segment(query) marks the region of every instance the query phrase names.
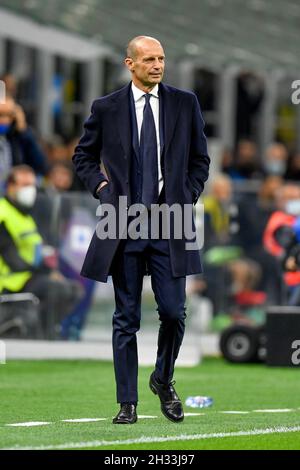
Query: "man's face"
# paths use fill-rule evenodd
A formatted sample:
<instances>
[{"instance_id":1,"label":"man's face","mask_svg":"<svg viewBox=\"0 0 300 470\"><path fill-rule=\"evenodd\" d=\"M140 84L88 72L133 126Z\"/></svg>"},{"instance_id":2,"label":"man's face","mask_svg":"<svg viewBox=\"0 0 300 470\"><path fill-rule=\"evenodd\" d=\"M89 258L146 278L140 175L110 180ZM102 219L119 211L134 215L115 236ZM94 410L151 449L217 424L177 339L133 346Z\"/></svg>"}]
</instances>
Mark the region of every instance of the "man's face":
<instances>
[{"instance_id":1,"label":"man's face","mask_svg":"<svg viewBox=\"0 0 300 470\"><path fill-rule=\"evenodd\" d=\"M165 57L163 48L158 41L148 39L144 39L139 41L136 47L136 52L133 58L126 58L125 63L132 74L132 78L135 85L141 88L144 87L149 88L154 86L162 81L165 64Z\"/></svg>"},{"instance_id":2,"label":"man's face","mask_svg":"<svg viewBox=\"0 0 300 470\"><path fill-rule=\"evenodd\" d=\"M232 194L232 187L230 183L231 182L223 181L219 181L218 183L214 185L213 192L214 196L221 202L225 203L230 201Z\"/></svg>"},{"instance_id":3,"label":"man's face","mask_svg":"<svg viewBox=\"0 0 300 470\"><path fill-rule=\"evenodd\" d=\"M71 170L67 169L62 166L58 166L52 170L49 176L49 178L54 187L58 190L62 191L70 189L70 188L72 184L73 176Z\"/></svg>"},{"instance_id":4,"label":"man's face","mask_svg":"<svg viewBox=\"0 0 300 470\"><path fill-rule=\"evenodd\" d=\"M12 198L14 201L16 198L17 192L21 189L25 187L34 186L36 186L36 178L34 174L30 172L17 172L15 176L15 181L9 184L8 188L7 189L8 196Z\"/></svg>"},{"instance_id":5,"label":"man's face","mask_svg":"<svg viewBox=\"0 0 300 470\"><path fill-rule=\"evenodd\" d=\"M241 163L250 163L255 162L256 158L256 147L254 143L249 141L241 141L238 146L238 162Z\"/></svg>"}]
</instances>

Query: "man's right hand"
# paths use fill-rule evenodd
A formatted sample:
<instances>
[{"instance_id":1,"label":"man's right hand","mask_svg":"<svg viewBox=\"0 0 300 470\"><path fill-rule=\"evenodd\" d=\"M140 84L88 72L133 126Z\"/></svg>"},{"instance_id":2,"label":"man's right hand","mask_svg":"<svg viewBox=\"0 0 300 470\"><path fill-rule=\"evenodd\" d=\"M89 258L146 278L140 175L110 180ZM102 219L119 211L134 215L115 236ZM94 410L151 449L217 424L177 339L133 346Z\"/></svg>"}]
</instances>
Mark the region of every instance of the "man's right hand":
<instances>
[{"instance_id":1,"label":"man's right hand","mask_svg":"<svg viewBox=\"0 0 300 470\"><path fill-rule=\"evenodd\" d=\"M102 181L98 187L97 191L95 192L99 195L100 192L102 188L108 184L108 181Z\"/></svg>"}]
</instances>

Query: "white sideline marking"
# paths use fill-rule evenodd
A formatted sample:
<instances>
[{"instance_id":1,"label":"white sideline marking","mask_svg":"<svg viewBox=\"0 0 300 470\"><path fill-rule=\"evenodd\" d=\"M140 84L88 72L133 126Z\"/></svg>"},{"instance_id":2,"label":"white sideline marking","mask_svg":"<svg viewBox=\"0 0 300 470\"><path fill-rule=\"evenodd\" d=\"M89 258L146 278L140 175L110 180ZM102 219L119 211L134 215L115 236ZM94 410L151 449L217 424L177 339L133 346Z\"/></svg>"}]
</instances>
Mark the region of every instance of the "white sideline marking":
<instances>
[{"instance_id":1,"label":"white sideline marking","mask_svg":"<svg viewBox=\"0 0 300 470\"><path fill-rule=\"evenodd\" d=\"M22 422L24 423L20 423L6 424L6 426L17 427L30 427L37 426L48 425L52 423L50 422Z\"/></svg>"},{"instance_id":2,"label":"white sideline marking","mask_svg":"<svg viewBox=\"0 0 300 470\"><path fill-rule=\"evenodd\" d=\"M78 423L93 422L104 421L108 419L106 418L81 418L79 419L70 419L60 420L63 422Z\"/></svg>"},{"instance_id":3,"label":"white sideline marking","mask_svg":"<svg viewBox=\"0 0 300 470\"><path fill-rule=\"evenodd\" d=\"M291 409L259 409L257 410L253 410L253 412L260 413L281 413L294 411Z\"/></svg>"},{"instance_id":4,"label":"white sideline marking","mask_svg":"<svg viewBox=\"0 0 300 470\"><path fill-rule=\"evenodd\" d=\"M138 415L138 419L154 419L158 418L158 416L146 415Z\"/></svg>"},{"instance_id":5,"label":"white sideline marking","mask_svg":"<svg viewBox=\"0 0 300 470\"><path fill-rule=\"evenodd\" d=\"M216 413L227 414L249 414L250 412L261 413L281 413L295 411L295 409L290 409L284 408L286 409L261 409L249 411L227 410L223 411L219 411ZM77 419L69 419L61 420L58 422L80 423L107 421L110 418L79 418ZM32 427L53 424L56 422L40 422L27 422L19 423L5 424L5 426L18 427ZM149 415L138 415L138 419L157 419L159 416ZM187 412L184 417L201 416L205 415L205 413L197 413Z\"/></svg>"},{"instance_id":6,"label":"white sideline marking","mask_svg":"<svg viewBox=\"0 0 300 470\"><path fill-rule=\"evenodd\" d=\"M3 449L4 450L41 450L86 448L110 446L135 444L164 442L177 441L199 440L210 439L217 439L231 437L254 436L282 433L299 432L300 430L300 426L294 427L280 427L261 429L255 429L248 431L242 431L222 433L212 433L188 435L185 434L173 436L151 437L142 436L141 438L122 440L108 441L104 440L100 441L75 442L53 445L45 445L34 447L23 447L19 446Z\"/></svg>"},{"instance_id":7,"label":"white sideline marking","mask_svg":"<svg viewBox=\"0 0 300 470\"><path fill-rule=\"evenodd\" d=\"M80 418L76 419L69 419L61 420L58 422L77 423L81 423L94 422L105 421L109 419L110 418ZM54 422L25 422L21 423L17 423L7 424L4 426L19 427L30 427L54 424ZM158 416L146 415L141 415L137 417L140 419L154 419L158 418Z\"/></svg>"}]
</instances>

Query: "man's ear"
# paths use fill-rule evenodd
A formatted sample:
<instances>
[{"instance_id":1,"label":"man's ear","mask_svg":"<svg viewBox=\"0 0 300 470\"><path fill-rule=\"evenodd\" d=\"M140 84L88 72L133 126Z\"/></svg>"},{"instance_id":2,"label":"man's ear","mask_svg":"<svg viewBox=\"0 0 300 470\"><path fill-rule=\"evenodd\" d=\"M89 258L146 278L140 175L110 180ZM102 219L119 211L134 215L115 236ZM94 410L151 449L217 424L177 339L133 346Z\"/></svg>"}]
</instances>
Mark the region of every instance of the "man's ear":
<instances>
[{"instance_id":1,"label":"man's ear","mask_svg":"<svg viewBox=\"0 0 300 470\"><path fill-rule=\"evenodd\" d=\"M134 63L132 59L128 57L126 58L125 58L124 62L127 68L131 71L135 70L134 69Z\"/></svg>"}]
</instances>

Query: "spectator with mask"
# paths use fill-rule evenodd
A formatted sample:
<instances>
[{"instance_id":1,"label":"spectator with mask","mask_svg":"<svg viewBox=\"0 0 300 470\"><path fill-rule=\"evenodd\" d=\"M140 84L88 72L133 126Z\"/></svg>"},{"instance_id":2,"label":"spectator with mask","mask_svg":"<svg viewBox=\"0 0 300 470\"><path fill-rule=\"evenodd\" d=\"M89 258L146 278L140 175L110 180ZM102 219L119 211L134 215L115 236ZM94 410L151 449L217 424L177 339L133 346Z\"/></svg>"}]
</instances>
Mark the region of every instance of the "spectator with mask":
<instances>
[{"instance_id":1,"label":"spectator with mask","mask_svg":"<svg viewBox=\"0 0 300 470\"><path fill-rule=\"evenodd\" d=\"M0 294L24 292L31 292L39 298L41 303L41 321L45 335L56 336L61 319L70 312L74 306L81 298L82 290L79 284L74 281L66 280L57 269L57 263L54 249L44 244L35 221L31 215L31 210L35 202L37 192L36 187L36 177L31 167L24 165L13 167L7 181L7 189L5 197L0 199ZM52 331L48 328L52 324Z\"/></svg>"},{"instance_id":2,"label":"spectator with mask","mask_svg":"<svg viewBox=\"0 0 300 470\"><path fill-rule=\"evenodd\" d=\"M265 176L279 176L284 177L286 173L287 166L288 154L287 150L284 144L278 142L274 142L268 146L266 150L264 161L264 170Z\"/></svg>"},{"instance_id":3,"label":"spectator with mask","mask_svg":"<svg viewBox=\"0 0 300 470\"><path fill-rule=\"evenodd\" d=\"M38 144L31 129L27 126L26 119L23 109L15 102L13 98L8 96L4 103L0 103L0 190L4 188L4 182L12 167L21 164L27 164L39 175L45 175L47 166L46 159Z\"/></svg>"}]
</instances>

